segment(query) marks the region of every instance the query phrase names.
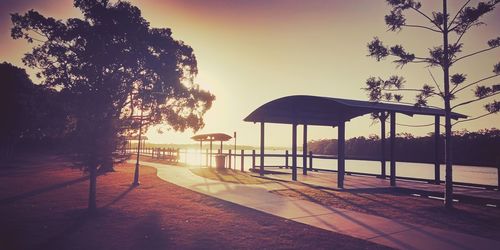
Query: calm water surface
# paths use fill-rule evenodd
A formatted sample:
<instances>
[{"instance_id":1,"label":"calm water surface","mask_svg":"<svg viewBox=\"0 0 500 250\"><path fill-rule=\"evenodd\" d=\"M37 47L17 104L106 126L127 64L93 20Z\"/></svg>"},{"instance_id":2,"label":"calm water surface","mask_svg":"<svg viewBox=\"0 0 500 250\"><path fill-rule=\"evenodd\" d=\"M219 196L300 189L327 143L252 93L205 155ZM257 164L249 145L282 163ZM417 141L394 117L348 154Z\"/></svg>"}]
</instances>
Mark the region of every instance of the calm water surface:
<instances>
[{"instance_id":1,"label":"calm water surface","mask_svg":"<svg viewBox=\"0 0 500 250\"><path fill-rule=\"evenodd\" d=\"M453 165L453 180L459 182L493 185L498 185L497 180L497 169L490 167L471 166ZM420 163L397 162L396 167L397 176L412 177L430 179L434 179L434 164ZM380 161L354 160L346 160L346 171L360 172L365 173L379 174L381 170ZM181 149L181 162L186 162L191 165L205 165L206 159L204 154L200 159L200 154L198 150L188 150L187 153ZM313 168L324 169L337 170L337 159L313 159ZM264 166L284 166L285 162L285 157L266 157ZM251 168L252 160L252 156L246 156L244 160L245 170ZM441 179L444 180L445 174L445 165L441 165ZM238 156L236 159L236 168L240 169L241 158ZM284 154L284 151L270 151L265 154ZM300 156L297 160L298 167L302 166L302 159ZM390 174L389 162L386 163L386 174ZM259 152L257 150L256 165L259 165L260 161L258 156ZM244 154L251 154L251 150L246 150ZM215 159L212 159L212 164L215 165ZM290 156L289 161L290 166L292 161ZM302 151L298 155L302 156Z\"/></svg>"}]
</instances>

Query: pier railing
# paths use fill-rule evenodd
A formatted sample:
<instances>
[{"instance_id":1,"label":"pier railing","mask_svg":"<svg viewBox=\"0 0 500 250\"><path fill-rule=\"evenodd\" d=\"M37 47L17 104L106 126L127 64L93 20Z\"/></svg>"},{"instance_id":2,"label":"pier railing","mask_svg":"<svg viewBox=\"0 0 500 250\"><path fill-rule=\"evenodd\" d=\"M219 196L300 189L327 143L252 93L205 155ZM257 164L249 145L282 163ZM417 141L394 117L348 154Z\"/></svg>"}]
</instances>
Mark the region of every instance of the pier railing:
<instances>
[{"instance_id":1,"label":"pier railing","mask_svg":"<svg viewBox=\"0 0 500 250\"><path fill-rule=\"evenodd\" d=\"M196 153L200 156L200 162L194 165L199 165L203 167L212 167L215 161L211 160L218 154L222 154L226 155L226 160L225 164L227 168L243 171L248 168L252 171L257 171L260 167L257 163L257 159L260 159L260 154L256 153L256 150L239 150L235 151L230 149L222 151L218 150L211 153L207 150ZM145 147L140 149L140 154L171 163L183 163L188 165L188 158L191 153L189 149L159 148ZM310 150L306 156L307 164L307 170L315 172L337 172L337 170L314 167L314 159L337 159L337 155L314 155ZM284 154L274 153L270 153L264 154L264 158L283 158L283 164L273 165L264 165L264 169L275 168L282 168L287 169L292 167L290 159L292 156L287 149ZM456 186L461 186L478 188L492 190L500 190L500 165L497 168L497 185L491 185L475 183L457 182L452 182ZM396 179L435 184L445 183L443 180L439 180L439 183L434 179L400 176L396 176ZM360 176L369 176L379 178L385 178L380 174L351 171L345 171L345 175ZM367 157L350 156L346 154L346 160L359 160L380 161L380 160ZM127 148L122 151L126 153L137 153L137 148ZM297 160L305 158L303 154L297 154ZM250 163L245 163L245 158L252 158ZM302 166L297 165L297 169L302 169Z\"/></svg>"}]
</instances>

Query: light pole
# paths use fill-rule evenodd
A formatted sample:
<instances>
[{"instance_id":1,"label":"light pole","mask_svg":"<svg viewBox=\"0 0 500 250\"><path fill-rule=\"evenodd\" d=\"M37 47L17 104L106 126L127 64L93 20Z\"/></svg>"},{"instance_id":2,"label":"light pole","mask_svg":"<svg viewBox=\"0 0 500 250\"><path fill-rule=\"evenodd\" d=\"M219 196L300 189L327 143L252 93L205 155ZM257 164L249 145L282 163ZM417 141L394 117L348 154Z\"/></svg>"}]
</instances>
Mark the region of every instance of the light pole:
<instances>
[{"instance_id":1,"label":"light pole","mask_svg":"<svg viewBox=\"0 0 500 250\"><path fill-rule=\"evenodd\" d=\"M143 114L143 110L141 109L140 121L139 128L138 142L137 153L135 169L134 176L134 180L133 185L137 186L138 185L140 184L139 179L139 166L140 156L140 152L142 137L142 126Z\"/></svg>"},{"instance_id":2,"label":"light pole","mask_svg":"<svg viewBox=\"0 0 500 250\"><path fill-rule=\"evenodd\" d=\"M138 142L137 153L135 169L134 176L134 180L133 185L137 186L138 185L140 184L139 179L139 173L140 151L142 138L142 134L143 110L144 108L141 100L141 109L140 120L139 129ZM166 95L164 92L153 92L150 94L157 94Z\"/></svg>"}]
</instances>

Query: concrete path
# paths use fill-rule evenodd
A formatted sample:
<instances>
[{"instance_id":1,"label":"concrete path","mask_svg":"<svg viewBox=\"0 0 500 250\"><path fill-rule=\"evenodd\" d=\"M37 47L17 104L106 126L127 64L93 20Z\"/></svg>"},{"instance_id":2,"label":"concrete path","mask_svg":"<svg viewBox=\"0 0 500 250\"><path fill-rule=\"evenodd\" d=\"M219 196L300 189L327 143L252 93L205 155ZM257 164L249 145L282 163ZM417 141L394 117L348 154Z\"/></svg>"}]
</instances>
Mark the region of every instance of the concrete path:
<instances>
[{"instance_id":1,"label":"concrete path","mask_svg":"<svg viewBox=\"0 0 500 250\"><path fill-rule=\"evenodd\" d=\"M325 206L308 201L278 195L268 192L272 190L294 188L300 188L292 183L273 182L255 185L234 184L207 179L194 174L187 168L147 162L141 162L141 164L157 168L159 178L185 188L204 194L284 218L327 230L366 240L399 249L424 249L428 250L435 249L499 249L500 241L495 241L490 239L423 226L399 222L385 218L347 210Z\"/></svg>"}]
</instances>

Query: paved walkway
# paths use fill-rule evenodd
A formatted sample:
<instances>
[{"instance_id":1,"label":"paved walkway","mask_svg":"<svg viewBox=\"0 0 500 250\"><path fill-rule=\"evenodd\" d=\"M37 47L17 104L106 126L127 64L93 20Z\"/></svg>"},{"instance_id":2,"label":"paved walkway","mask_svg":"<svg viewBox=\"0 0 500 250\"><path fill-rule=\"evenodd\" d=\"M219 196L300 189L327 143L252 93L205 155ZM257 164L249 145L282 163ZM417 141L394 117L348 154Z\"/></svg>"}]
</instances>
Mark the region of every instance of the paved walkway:
<instances>
[{"instance_id":1,"label":"paved walkway","mask_svg":"<svg viewBox=\"0 0 500 250\"><path fill-rule=\"evenodd\" d=\"M255 185L234 184L207 179L194 174L188 168L171 166L157 163L142 162L143 165L151 166L157 168L159 178L185 188L217 198L277 216L331 231L348 235L391 247L401 249L498 249L500 242L485 238L418 225L403 223L385 218L347 210L325 206L308 201L278 195L268 192L271 190L291 188L298 188L298 186L292 183L273 182Z\"/></svg>"}]
</instances>

